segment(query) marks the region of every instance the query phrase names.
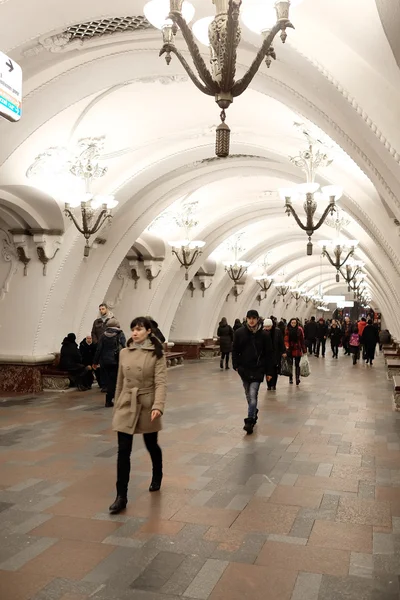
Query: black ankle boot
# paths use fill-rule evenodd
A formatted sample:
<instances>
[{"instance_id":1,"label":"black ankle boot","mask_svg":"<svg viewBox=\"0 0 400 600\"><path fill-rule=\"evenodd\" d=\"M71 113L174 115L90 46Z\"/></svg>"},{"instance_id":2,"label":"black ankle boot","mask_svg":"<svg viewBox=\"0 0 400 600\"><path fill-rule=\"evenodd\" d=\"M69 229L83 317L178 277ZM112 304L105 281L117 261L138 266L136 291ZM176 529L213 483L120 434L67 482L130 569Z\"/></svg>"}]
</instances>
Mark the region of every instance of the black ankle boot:
<instances>
[{"instance_id":1,"label":"black ankle boot","mask_svg":"<svg viewBox=\"0 0 400 600\"><path fill-rule=\"evenodd\" d=\"M124 510L126 510L125 509L127 505L127 498L118 495L115 500L113 504L109 507L109 510L110 514L117 514Z\"/></svg>"},{"instance_id":2,"label":"black ankle boot","mask_svg":"<svg viewBox=\"0 0 400 600\"><path fill-rule=\"evenodd\" d=\"M220 369L223 369L224 368L222 359L220 362Z\"/></svg>"},{"instance_id":3,"label":"black ankle boot","mask_svg":"<svg viewBox=\"0 0 400 600\"><path fill-rule=\"evenodd\" d=\"M152 479L151 483L149 487L149 492L156 492L160 490L163 476L162 472L161 474L155 475L154 473Z\"/></svg>"},{"instance_id":4,"label":"black ankle boot","mask_svg":"<svg viewBox=\"0 0 400 600\"><path fill-rule=\"evenodd\" d=\"M253 432L254 427L255 423L255 420L251 418L246 418L244 421L245 424L244 425L243 430L247 432L248 435L251 435Z\"/></svg>"}]
</instances>

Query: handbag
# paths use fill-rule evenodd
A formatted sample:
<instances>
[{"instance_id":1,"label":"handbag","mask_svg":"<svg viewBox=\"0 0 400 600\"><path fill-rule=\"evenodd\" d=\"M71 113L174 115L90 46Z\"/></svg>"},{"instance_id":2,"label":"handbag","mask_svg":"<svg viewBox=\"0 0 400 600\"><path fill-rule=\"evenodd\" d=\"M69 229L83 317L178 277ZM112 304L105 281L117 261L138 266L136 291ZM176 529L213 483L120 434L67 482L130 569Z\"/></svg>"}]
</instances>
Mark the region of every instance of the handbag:
<instances>
[{"instance_id":1,"label":"handbag","mask_svg":"<svg viewBox=\"0 0 400 600\"><path fill-rule=\"evenodd\" d=\"M282 357L281 360L281 371L280 373L282 376L291 377L293 372L293 366L291 362L286 358Z\"/></svg>"},{"instance_id":2,"label":"handbag","mask_svg":"<svg viewBox=\"0 0 400 600\"><path fill-rule=\"evenodd\" d=\"M309 361L307 355L303 355L301 358L300 363L300 376L305 378L309 376L310 374L310 366Z\"/></svg>"},{"instance_id":3,"label":"handbag","mask_svg":"<svg viewBox=\"0 0 400 600\"><path fill-rule=\"evenodd\" d=\"M355 333L353 333L350 338L349 345L354 347L358 347L360 344L359 335Z\"/></svg>"}]
</instances>

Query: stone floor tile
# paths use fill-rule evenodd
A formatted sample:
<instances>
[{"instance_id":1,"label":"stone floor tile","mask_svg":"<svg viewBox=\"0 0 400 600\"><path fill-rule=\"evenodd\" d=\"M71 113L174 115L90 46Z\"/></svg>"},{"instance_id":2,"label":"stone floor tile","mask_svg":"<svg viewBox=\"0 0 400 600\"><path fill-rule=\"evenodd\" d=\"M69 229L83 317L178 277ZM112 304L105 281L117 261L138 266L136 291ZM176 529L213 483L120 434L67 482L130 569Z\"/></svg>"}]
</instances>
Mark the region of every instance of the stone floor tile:
<instances>
[{"instance_id":1,"label":"stone floor tile","mask_svg":"<svg viewBox=\"0 0 400 600\"><path fill-rule=\"evenodd\" d=\"M293 474L285 473L281 479L280 481L280 485L290 486L294 486L298 478L298 476L297 474Z\"/></svg>"},{"instance_id":2,"label":"stone floor tile","mask_svg":"<svg viewBox=\"0 0 400 600\"><path fill-rule=\"evenodd\" d=\"M2 599L7 600L30 600L50 581L51 576L40 573L32 573L28 578L20 572L12 572L2 571L0 574L0 589Z\"/></svg>"},{"instance_id":3,"label":"stone floor tile","mask_svg":"<svg viewBox=\"0 0 400 600\"><path fill-rule=\"evenodd\" d=\"M193 598L201 600L207 600L215 586L223 574L229 563L225 561L210 559L208 559L199 572L185 591L183 595L184 597Z\"/></svg>"},{"instance_id":4,"label":"stone floor tile","mask_svg":"<svg viewBox=\"0 0 400 600\"><path fill-rule=\"evenodd\" d=\"M254 498L240 514L231 528L244 530L249 532L254 531L281 534L288 534L291 529L300 508L293 506L289 506L279 505L268 502L268 499L260 498Z\"/></svg>"},{"instance_id":5,"label":"stone floor tile","mask_svg":"<svg viewBox=\"0 0 400 600\"><path fill-rule=\"evenodd\" d=\"M370 554L365 554L353 552L352 551L350 559L350 565L349 574L358 577L362 577L370 579L373 577L373 556Z\"/></svg>"},{"instance_id":6,"label":"stone floor tile","mask_svg":"<svg viewBox=\"0 0 400 600\"><path fill-rule=\"evenodd\" d=\"M185 556L182 554L177 554L173 552L160 552L138 577L132 583L130 587L133 589L152 590L158 590L167 582L184 560Z\"/></svg>"},{"instance_id":7,"label":"stone floor tile","mask_svg":"<svg viewBox=\"0 0 400 600\"><path fill-rule=\"evenodd\" d=\"M352 492L358 493L358 481L339 478L318 476L312 477L304 476L300 476L296 482L296 486L303 487L310 489L317 489L324 490L329 493L329 491Z\"/></svg>"},{"instance_id":8,"label":"stone floor tile","mask_svg":"<svg viewBox=\"0 0 400 600\"><path fill-rule=\"evenodd\" d=\"M270 498L271 503L277 504L314 508L318 508L321 503L323 495L323 491L312 489L311 490L299 487L292 487L279 485L274 491Z\"/></svg>"},{"instance_id":9,"label":"stone floor tile","mask_svg":"<svg viewBox=\"0 0 400 600\"><path fill-rule=\"evenodd\" d=\"M342 550L323 548L312 546L300 546L267 541L260 553L255 564L291 571L302 571L314 573L344 576L348 574L350 562L350 552Z\"/></svg>"},{"instance_id":10,"label":"stone floor tile","mask_svg":"<svg viewBox=\"0 0 400 600\"><path fill-rule=\"evenodd\" d=\"M377 533L373 532L373 554L385 554L391 555L395 554L395 540L394 535L385 533Z\"/></svg>"},{"instance_id":11,"label":"stone floor tile","mask_svg":"<svg viewBox=\"0 0 400 600\"><path fill-rule=\"evenodd\" d=\"M360 577L351 576L347 577L341 577L323 576L320 589L319 600L334 600L338 599L343 600L398 600L398 591L395 584L380 585L380 582L373 579L368 579Z\"/></svg>"},{"instance_id":12,"label":"stone floor tile","mask_svg":"<svg viewBox=\"0 0 400 600\"><path fill-rule=\"evenodd\" d=\"M195 555L186 555L184 560L175 571L168 581L160 588L160 592L163 594L182 596L204 565L206 561L203 557Z\"/></svg>"},{"instance_id":13,"label":"stone floor tile","mask_svg":"<svg viewBox=\"0 0 400 600\"><path fill-rule=\"evenodd\" d=\"M385 526L391 526L391 511L389 502L380 502L373 500L369 500L357 498L346 498L342 497L340 500L337 515L337 521L358 524Z\"/></svg>"},{"instance_id":14,"label":"stone floor tile","mask_svg":"<svg viewBox=\"0 0 400 600\"><path fill-rule=\"evenodd\" d=\"M90 519L78 518L66 516L55 516L30 532L32 536L46 536L61 539L78 540L100 542L110 535L114 534L117 529L121 527L121 523L113 522L99 521Z\"/></svg>"},{"instance_id":15,"label":"stone floor tile","mask_svg":"<svg viewBox=\"0 0 400 600\"><path fill-rule=\"evenodd\" d=\"M265 600L265 598L275 598L281 600L290 600L295 584L297 573L285 570L254 565L231 563L227 568L211 594L210 600L244 600L244 598L248 598L252 600Z\"/></svg>"},{"instance_id":16,"label":"stone floor tile","mask_svg":"<svg viewBox=\"0 0 400 600\"><path fill-rule=\"evenodd\" d=\"M334 465L330 463L321 463L318 467L316 472L315 475L318 476L326 477L330 477Z\"/></svg>"},{"instance_id":17,"label":"stone floor tile","mask_svg":"<svg viewBox=\"0 0 400 600\"><path fill-rule=\"evenodd\" d=\"M203 507L196 507L186 506L177 511L172 518L172 520L186 523L203 524L213 526L229 527L239 515L239 511L223 509L215 509L202 506Z\"/></svg>"},{"instance_id":18,"label":"stone floor tile","mask_svg":"<svg viewBox=\"0 0 400 600\"><path fill-rule=\"evenodd\" d=\"M372 527L368 525L357 525L350 523L339 523L328 521L322 521L316 520L313 527L311 535L309 539L309 545L313 546L317 546L325 548L333 548L347 550L360 553L372 553Z\"/></svg>"},{"instance_id":19,"label":"stone floor tile","mask_svg":"<svg viewBox=\"0 0 400 600\"><path fill-rule=\"evenodd\" d=\"M54 538L46 538L44 537L36 541L32 541L28 546L13 556L0 563L0 570L7 571L17 571L26 564L53 546L58 541Z\"/></svg>"},{"instance_id":20,"label":"stone floor tile","mask_svg":"<svg viewBox=\"0 0 400 600\"><path fill-rule=\"evenodd\" d=\"M321 583L322 579L322 575L318 574L301 572L298 575L293 593L291 599L292 600L318 600L318 596Z\"/></svg>"}]
</instances>

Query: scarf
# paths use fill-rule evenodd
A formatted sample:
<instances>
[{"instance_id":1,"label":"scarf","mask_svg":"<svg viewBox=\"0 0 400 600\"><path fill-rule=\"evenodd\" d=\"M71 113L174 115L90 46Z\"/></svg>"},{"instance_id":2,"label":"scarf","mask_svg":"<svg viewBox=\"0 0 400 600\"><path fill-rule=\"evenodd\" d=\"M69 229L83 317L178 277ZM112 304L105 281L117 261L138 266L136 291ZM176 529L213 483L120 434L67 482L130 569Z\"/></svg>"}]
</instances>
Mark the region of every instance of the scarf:
<instances>
[{"instance_id":1,"label":"scarf","mask_svg":"<svg viewBox=\"0 0 400 600\"><path fill-rule=\"evenodd\" d=\"M289 341L295 343L298 341L298 326L293 327L289 324L288 328L289 336Z\"/></svg>"}]
</instances>

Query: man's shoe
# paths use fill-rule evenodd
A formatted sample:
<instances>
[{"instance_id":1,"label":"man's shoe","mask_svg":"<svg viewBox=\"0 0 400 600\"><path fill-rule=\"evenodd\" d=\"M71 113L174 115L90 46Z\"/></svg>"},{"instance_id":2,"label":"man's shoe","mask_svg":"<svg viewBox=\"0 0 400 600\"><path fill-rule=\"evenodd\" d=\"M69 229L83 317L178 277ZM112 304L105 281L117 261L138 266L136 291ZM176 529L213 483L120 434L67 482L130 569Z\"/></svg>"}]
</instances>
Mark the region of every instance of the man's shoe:
<instances>
[{"instance_id":1,"label":"man's shoe","mask_svg":"<svg viewBox=\"0 0 400 600\"><path fill-rule=\"evenodd\" d=\"M220 369L221 369L225 368L223 366L223 362L221 359L220 364Z\"/></svg>"},{"instance_id":2,"label":"man's shoe","mask_svg":"<svg viewBox=\"0 0 400 600\"><path fill-rule=\"evenodd\" d=\"M250 418L246 418L244 421L245 424L244 425L243 430L246 431L248 435L251 435L253 432L254 427L255 423L254 419Z\"/></svg>"},{"instance_id":3,"label":"man's shoe","mask_svg":"<svg viewBox=\"0 0 400 600\"><path fill-rule=\"evenodd\" d=\"M102 394L103 393L107 393L107 388L103 387L101 389Z\"/></svg>"},{"instance_id":4,"label":"man's shoe","mask_svg":"<svg viewBox=\"0 0 400 600\"><path fill-rule=\"evenodd\" d=\"M114 407L114 403L112 402L106 402L105 405L105 407L109 408Z\"/></svg>"},{"instance_id":5,"label":"man's shoe","mask_svg":"<svg viewBox=\"0 0 400 600\"><path fill-rule=\"evenodd\" d=\"M227 364L225 367L226 370L229 370L230 368Z\"/></svg>"},{"instance_id":6,"label":"man's shoe","mask_svg":"<svg viewBox=\"0 0 400 600\"><path fill-rule=\"evenodd\" d=\"M117 496L116 500L114 502L109 508L110 515L111 514L117 514L124 510L126 510L125 509L127 505L127 497Z\"/></svg>"},{"instance_id":7,"label":"man's shoe","mask_svg":"<svg viewBox=\"0 0 400 600\"><path fill-rule=\"evenodd\" d=\"M274 387L271 387L271 390L276 391L276 386L272 386Z\"/></svg>"},{"instance_id":8,"label":"man's shoe","mask_svg":"<svg viewBox=\"0 0 400 600\"><path fill-rule=\"evenodd\" d=\"M289 379L289 383L292 384L293 384L293 379L291 376Z\"/></svg>"},{"instance_id":9,"label":"man's shoe","mask_svg":"<svg viewBox=\"0 0 400 600\"><path fill-rule=\"evenodd\" d=\"M156 492L160 490L163 476L162 474L160 475L153 475L151 483L149 487L149 492Z\"/></svg>"}]
</instances>

